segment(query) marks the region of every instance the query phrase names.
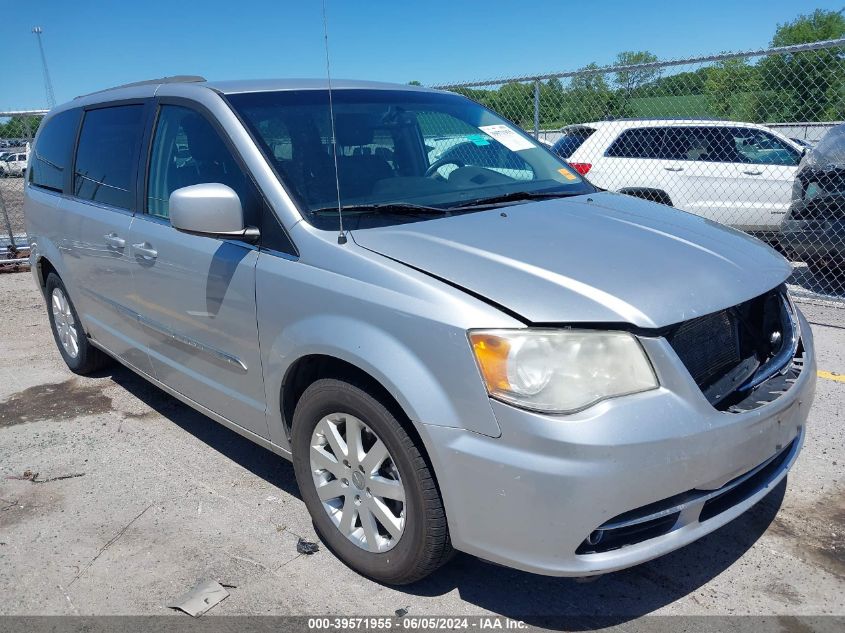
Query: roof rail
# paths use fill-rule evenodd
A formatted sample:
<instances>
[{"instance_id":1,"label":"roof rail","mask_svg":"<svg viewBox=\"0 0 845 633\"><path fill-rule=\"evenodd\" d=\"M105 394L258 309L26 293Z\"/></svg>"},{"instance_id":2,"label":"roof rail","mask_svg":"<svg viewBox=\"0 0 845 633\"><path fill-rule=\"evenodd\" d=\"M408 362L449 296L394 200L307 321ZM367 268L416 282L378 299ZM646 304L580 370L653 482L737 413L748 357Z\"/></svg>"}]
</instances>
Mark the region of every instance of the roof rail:
<instances>
[{"instance_id":1,"label":"roof rail","mask_svg":"<svg viewBox=\"0 0 845 633\"><path fill-rule=\"evenodd\" d=\"M612 116L608 116L601 120L605 122L620 122L643 121L697 121L720 122L735 122L723 118L702 116L675 116L653 117L622 117L616 118Z\"/></svg>"},{"instance_id":2,"label":"roof rail","mask_svg":"<svg viewBox=\"0 0 845 633\"><path fill-rule=\"evenodd\" d=\"M177 83L194 83L207 81L207 79L201 76L191 75L178 75L139 81L128 83L96 91L75 97L76 99L109 91L118 89L149 85L155 85Z\"/></svg>"}]
</instances>

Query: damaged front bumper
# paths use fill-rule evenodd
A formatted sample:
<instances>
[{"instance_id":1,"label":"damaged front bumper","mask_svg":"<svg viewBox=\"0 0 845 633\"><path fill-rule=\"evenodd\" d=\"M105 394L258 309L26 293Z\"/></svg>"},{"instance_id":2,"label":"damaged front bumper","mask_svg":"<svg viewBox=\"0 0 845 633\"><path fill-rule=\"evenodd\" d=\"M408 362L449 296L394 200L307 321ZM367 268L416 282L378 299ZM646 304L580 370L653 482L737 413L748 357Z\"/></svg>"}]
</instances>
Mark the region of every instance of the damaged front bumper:
<instances>
[{"instance_id":1,"label":"damaged front bumper","mask_svg":"<svg viewBox=\"0 0 845 633\"><path fill-rule=\"evenodd\" d=\"M799 315L803 355L797 362L801 369L784 393L754 409L738 412L717 411L707 400L664 338L642 339L660 380L660 389L601 403L575 415L551 416L521 410L493 400L492 404L503 433L498 439L435 425L422 425L422 432L443 496L454 547L493 562L536 573L560 576L581 576L605 573L642 563L686 545L734 519L769 493L786 475L801 449L809 407L815 390L816 370L812 338L806 319Z\"/></svg>"}]
</instances>

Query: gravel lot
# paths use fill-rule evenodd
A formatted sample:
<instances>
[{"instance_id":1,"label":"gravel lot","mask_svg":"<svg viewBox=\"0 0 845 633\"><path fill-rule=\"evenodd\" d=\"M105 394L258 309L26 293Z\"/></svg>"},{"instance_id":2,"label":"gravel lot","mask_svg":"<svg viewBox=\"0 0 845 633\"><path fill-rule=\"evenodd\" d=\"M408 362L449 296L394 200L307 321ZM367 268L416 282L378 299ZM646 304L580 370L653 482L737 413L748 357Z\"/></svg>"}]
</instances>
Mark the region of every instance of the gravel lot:
<instances>
[{"instance_id":1,"label":"gravel lot","mask_svg":"<svg viewBox=\"0 0 845 633\"><path fill-rule=\"evenodd\" d=\"M296 553L298 537L315 538L289 464L200 415L120 367L94 378L75 378L63 364L50 335L42 299L28 273L0 274L0 570L0 614L171 614L165 605L206 577L237 586L210 614L283 614L390 615L404 607L413 615L501 614L543 626L545 616L609 616L620 625L646 614L693 614L845 615L845 452L842 433L845 414L845 382L820 377L804 451L787 482L745 515L697 543L650 563L589 582L546 578L500 568L462 554L433 577L401 590L375 584L354 574L324 549L310 557ZM845 310L806 305L802 308L814 325L820 370L845 374ZM515 538L532 538L529 517ZM34 482L23 478L25 471L38 474Z\"/></svg>"}]
</instances>

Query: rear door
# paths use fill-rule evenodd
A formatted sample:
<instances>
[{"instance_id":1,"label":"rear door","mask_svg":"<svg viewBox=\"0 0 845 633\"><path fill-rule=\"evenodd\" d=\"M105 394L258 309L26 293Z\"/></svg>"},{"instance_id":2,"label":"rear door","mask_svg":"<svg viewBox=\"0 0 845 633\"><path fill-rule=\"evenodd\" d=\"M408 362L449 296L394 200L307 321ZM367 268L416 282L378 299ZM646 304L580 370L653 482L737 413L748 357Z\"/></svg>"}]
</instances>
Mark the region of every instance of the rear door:
<instances>
[{"instance_id":1,"label":"rear door","mask_svg":"<svg viewBox=\"0 0 845 633\"><path fill-rule=\"evenodd\" d=\"M737 206L738 194L738 156L729 156L732 140L722 129L702 126L674 126L666 128L661 156L664 187L676 207L727 225L736 225L744 211Z\"/></svg>"},{"instance_id":2,"label":"rear door","mask_svg":"<svg viewBox=\"0 0 845 633\"><path fill-rule=\"evenodd\" d=\"M223 183L239 193L248 224L258 224L262 205L257 191L222 134L207 116L185 102L163 100L159 105L148 161L145 199L127 241L141 321L149 332L148 351L157 378L166 385L217 414L261 436L267 437L264 385L258 343L255 290L255 270L258 253L257 247L243 242L186 234L173 229L169 220L169 195L178 188L203 183Z\"/></svg>"},{"instance_id":3,"label":"rear door","mask_svg":"<svg viewBox=\"0 0 845 633\"><path fill-rule=\"evenodd\" d=\"M126 103L87 108L84 113L73 165L71 195L61 200L61 225L59 245L70 284L69 289L86 331L110 351L141 370L150 373L151 369L139 339L143 334L135 317L131 263L129 257L129 233L136 205L136 184L137 167L149 103L137 101Z\"/></svg>"}]
</instances>

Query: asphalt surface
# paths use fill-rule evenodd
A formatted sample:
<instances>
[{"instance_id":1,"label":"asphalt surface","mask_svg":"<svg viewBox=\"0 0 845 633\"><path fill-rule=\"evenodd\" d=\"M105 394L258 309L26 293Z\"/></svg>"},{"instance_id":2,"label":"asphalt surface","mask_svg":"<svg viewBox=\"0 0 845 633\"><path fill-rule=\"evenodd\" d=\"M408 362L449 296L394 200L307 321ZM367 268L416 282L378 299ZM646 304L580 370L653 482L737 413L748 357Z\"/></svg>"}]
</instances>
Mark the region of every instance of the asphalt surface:
<instances>
[{"instance_id":1,"label":"asphalt surface","mask_svg":"<svg viewBox=\"0 0 845 633\"><path fill-rule=\"evenodd\" d=\"M428 580L400 589L378 585L355 574L324 548L311 556L297 553L298 538L317 540L288 462L234 434L118 366L94 378L74 377L65 367L50 335L44 304L29 273L0 274L0 571L0 614L173 614L165 605L204 578L234 586L229 597L205 615L272 614L392 615L400 608L412 615L503 615L542 625L546 616L602 616L622 625L646 614L845 615L845 383L838 374L845 374L845 309L801 305L814 327L821 376L809 422L805 448L787 481L742 517L690 546L652 562L589 582L542 577L498 567L462 554ZM530 516L513 539L532 539Z\"/></svg>"}]
</instances>

